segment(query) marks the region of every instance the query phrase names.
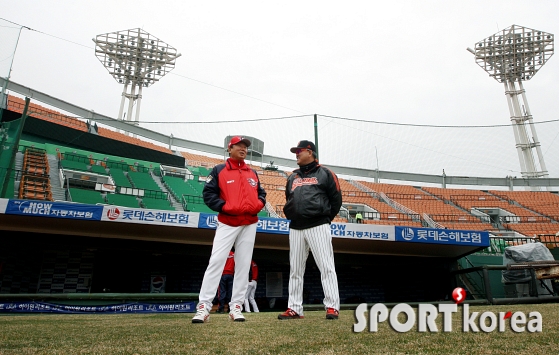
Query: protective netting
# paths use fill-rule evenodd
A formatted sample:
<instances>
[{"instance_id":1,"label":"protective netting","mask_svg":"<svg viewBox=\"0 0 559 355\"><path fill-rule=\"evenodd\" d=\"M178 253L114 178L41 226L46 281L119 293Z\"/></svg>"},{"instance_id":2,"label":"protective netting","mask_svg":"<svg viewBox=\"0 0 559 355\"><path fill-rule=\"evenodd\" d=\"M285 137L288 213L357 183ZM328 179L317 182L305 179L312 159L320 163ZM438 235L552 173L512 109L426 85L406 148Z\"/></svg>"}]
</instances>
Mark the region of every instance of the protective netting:
<instances>
[{"instance_id":1,"label":"protective netting","mask_svg":"<svg viewBox=\"0 0 559 355\"><path fill-rule=\"evenodd\" d=\"M441 175L444 170L447 175L456 176L499 177L512 176L521 177L520 165L513 132L511 125L465 127L449 126L430 126L395 124L325 116L318 116L317 124L320 160L322 164L343 166L375 170L378 166L379 170ZM227 120L211 123L197 122L174 124L168 123L148 124L141 123L144 127L190 140L221 146L225 136L233 134L249 135L264 141L264 154L293 159L289 149L302 139L315 140L313 115L237 122ZM534 123L546 166L550 177L559 177L559 120Z\"/></svg>"},{"instance_id":2,"label":"protective netting","mask_svg":"<svg viewBox=\"0 0 559 355\"><path fill-rule=\"evenodd\" d=\"M9 74L16 48L21 27L0 18L0 77L4 78L8 78Z\"/></svg>"}]
</instances>

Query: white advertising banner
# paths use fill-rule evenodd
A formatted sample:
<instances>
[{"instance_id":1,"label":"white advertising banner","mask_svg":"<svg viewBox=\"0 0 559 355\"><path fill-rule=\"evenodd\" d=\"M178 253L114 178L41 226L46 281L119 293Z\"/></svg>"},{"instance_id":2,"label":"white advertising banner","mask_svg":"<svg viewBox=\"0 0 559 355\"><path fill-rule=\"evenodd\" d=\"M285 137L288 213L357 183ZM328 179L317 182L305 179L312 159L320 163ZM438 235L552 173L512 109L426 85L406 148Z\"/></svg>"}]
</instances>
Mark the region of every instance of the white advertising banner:
<instances>
[{"instance_id":1,"label":"white advertising banner","mask_svg":"<svg viewBox=\"0 0 559 355\"><path fill-rule=\"evenodd\" d=\"M9 199L6 199L0 198L0 213L4 214L6 210L7 204L8 206Z\"/></svg>"},{"instance_id":2,"label":"white advertising banner","mask_svg":"<svg viewBox=\"0 0 559 355\"><path fill-rule=\"evenodd\" d=\"M145 224L169 226L182 227L198 228L199 217L199 213L174 211L156 210L123 207L121 206L104 206L101 221Z\"/></svg>"},{"instance_id":3,"label":"white advertising banner","mask_svg":"<svg viewBox=\"0 0 559 355\"><path fill-rule=\"evenodd\" d=\"M331 236L334 238L342 238L366 240L389 241L396 241L395 232L395 227L393 226L348 223L331 223L330 227L331 231Z\"/></svg>"}]
</instances>

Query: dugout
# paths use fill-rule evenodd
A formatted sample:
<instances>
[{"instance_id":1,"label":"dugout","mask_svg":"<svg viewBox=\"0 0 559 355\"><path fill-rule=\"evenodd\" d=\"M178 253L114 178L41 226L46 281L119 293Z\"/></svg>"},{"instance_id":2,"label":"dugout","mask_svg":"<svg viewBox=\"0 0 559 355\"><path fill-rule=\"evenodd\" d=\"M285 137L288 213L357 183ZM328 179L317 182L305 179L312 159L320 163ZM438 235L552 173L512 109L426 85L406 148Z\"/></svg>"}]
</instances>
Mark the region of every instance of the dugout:
<instances>
[{"instance_id":1,"label":"dugout","mask_svg":"<svg viewBox=\"0 0 559 355\"><path fill-rule=\"evenodd\" d=\"M0 250L0 299L47 299L62 302L102 302L106 297L128 299L154 299L150 283L154 276L165 276L164 294L157 295L158 300L194 297L199 290L204 272L209 258L214 231L209 229L164 227L102 222L79 221L50 218L0 214L0 241L3 246ZM448 300L454 285L452 274L458 258L476 250L471 247L358 240L334 238L335 258L342 304L354 304L364 302L435 302ZM283 308L287 305L289 269L288 235L257 233L253 259L259 264L260 274L256 297L262 310ZM320 306L323 297L319 271L310 254L305 275L304 304ZM272 275L276 283L278 274L281 281L281 289L274 288L272 295L267 283Z\"/></svg>"}]
</instances>

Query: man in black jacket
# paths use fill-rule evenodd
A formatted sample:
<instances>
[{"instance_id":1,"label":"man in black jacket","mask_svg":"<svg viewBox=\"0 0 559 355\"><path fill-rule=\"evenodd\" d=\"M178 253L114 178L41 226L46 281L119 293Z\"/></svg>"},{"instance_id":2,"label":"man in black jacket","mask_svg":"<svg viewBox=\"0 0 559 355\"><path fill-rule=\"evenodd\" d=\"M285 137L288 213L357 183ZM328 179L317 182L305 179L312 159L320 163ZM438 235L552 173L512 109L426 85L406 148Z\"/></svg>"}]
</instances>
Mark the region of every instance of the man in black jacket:
<instances>
[{"instance_id":1,"label":"man in black jacket","mask_svg":"<svg viewBox=\"0 0 559 355\"><path fill-rule=\"evenodd\" d=\"M290 269L288 310L278 315L278 319L298 319L303 318L303 284L306 261L310 250L321 273L322 285L325 297L323 301L326 309L326 319L338 319L340 302L337 278L335 268L333 250L329 225L338 213L342 204L342 196L337 176L331 171L318 163L314 142L303 140L298 143L297 147L291 148L291 152L296 154L298 167L288 179L285 192L286 200L284 211L286 218L290 220L290 232L289 236L290 250Z\"/></svg>"}]
</instances>

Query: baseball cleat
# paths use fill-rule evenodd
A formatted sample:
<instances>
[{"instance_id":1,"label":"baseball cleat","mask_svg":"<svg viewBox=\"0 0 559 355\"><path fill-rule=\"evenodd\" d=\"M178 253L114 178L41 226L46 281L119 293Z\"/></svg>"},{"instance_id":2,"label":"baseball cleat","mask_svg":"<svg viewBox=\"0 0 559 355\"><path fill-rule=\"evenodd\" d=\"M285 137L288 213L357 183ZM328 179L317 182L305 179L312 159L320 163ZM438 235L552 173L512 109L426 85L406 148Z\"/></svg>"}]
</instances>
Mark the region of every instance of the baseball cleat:
<instances>
[{"instance_id":1,"label":"baseball cleat","mask_svg":"<svg viewBox=\"0 0 559 355\"><path fill-rule=\"evenodd\" d=\"M241 310L241 306L237 305L235 305L231 310L229 314L229 316L233 321L238 322L244 322L245 320L244 316L242 314Z\"/></svg>"},{"instance_id":2,"label":"baseball cleat","mask_svg":"<svg viewBox=\"0 0 559 355\"><path fill-rule=\"evenodd\" d=\"M289 319L302 319L305 317L300 315L291 309L289 307L285 312L278 315L278 319L280 320Z\"/></svg>"},{"instance_id":3,"label":"baseball cleat","mask_svg":"<svg viewBox=\"0 0 559 355\"><path fill-rule=\"evenodd\" d=\"M326 319L334 320L338 319L339 315L339 311L333 308L327 308L326 317Z\"/></svg>"},{"instance_id":4,"label":"baseball cleat","mask_svg":"<svg viewBox=\"0 0 559 355\"><path fill-rule=\"evenodd\" d=\"M201 303L197 308L197 311L195 316L192 319L192 323L204 323L208 321L210 315L205 304Z\"/></svg>"}]
</instances>

